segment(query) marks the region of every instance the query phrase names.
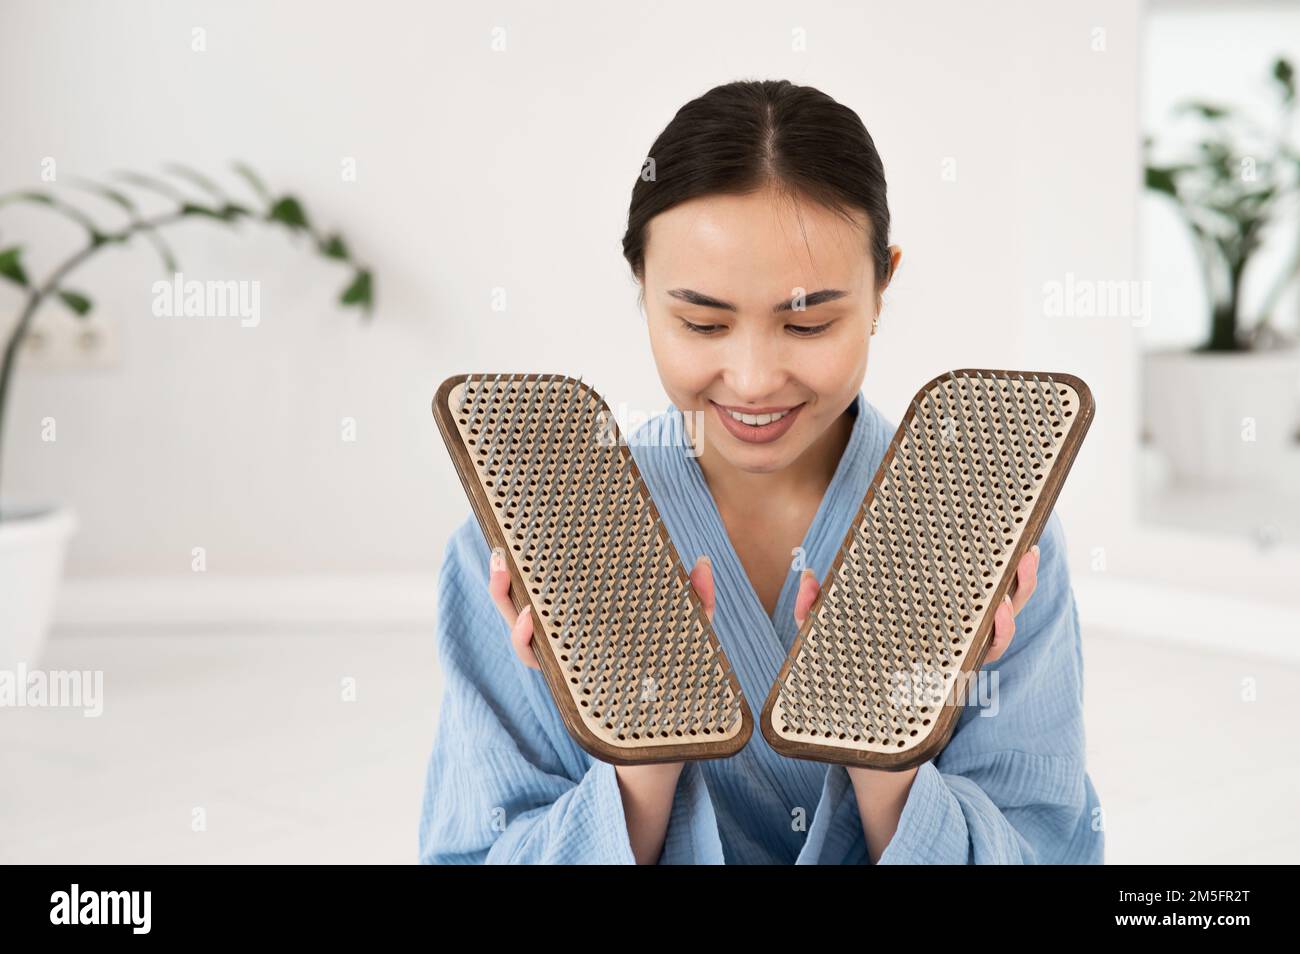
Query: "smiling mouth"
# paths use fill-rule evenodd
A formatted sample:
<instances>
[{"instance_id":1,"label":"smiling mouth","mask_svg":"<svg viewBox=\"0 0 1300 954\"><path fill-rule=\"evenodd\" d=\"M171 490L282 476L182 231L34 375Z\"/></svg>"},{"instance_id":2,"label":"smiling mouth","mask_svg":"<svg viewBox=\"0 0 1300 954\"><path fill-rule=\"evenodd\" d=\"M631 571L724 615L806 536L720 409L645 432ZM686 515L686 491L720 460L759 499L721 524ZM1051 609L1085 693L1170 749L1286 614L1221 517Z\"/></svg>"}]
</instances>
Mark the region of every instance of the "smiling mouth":
<instances>
[{"instance_id":1,"label":"smiling mouth","mask_svg":"<svg viewBox=\"0 0 1300 954\"><path fill-rule=\"evenodd\" d=\"M721 405L717 405L721 410L735 420L750 426L762 426L782 419L794 411L797 407L790 407L782 410L762 413L741 412Z\"/></svg>"},{"instance_id":2,"label":"smiling mouth","mask_svg":"<svg viewBox=\"0 0 1300 954\"><path fill-rule=\"evenodd\" d=\"M745 442L757 444L768 443L781 437L793 424L796 417L803 407L803 403L789 407L771 407L748 410L727 407L711 401L725 427L736 438Z\"/></svg>"}]
</instances>

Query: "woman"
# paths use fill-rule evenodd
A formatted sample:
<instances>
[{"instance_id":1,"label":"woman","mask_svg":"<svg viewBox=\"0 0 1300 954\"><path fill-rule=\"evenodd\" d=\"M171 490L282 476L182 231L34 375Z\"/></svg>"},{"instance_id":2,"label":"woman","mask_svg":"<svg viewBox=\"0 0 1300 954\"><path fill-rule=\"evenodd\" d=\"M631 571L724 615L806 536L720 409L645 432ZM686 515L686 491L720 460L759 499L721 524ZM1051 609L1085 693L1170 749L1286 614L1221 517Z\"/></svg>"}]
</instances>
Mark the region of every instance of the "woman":
<instances>
[{"instance_id":1,"label":"woman","mask_svg":"<svg viewBox=\"0 0 1300 954\"><path fill-rule=\"evenodd\" d=\"M624 253L641 290L651 349L671 406L627 440L679 553L700 555L691 577L752 708L761 707L896 429L860 393L885 291L902 255L888 240L889 221L883 165L859 116L815 89L770 81L721 85L683 107L657 140L633 190ZM1035 548L1020 561L1016 594L999 608L985 669L996 672L997 707L966 706L949 744L936 758L906 772L875 771L780 757L757 731L732 759L620 767L594 759L569 737L531 653L532 613L515 614L502 554L492 554L472 514L447 545L439 587L439 652L446 684L419 829L422 863L775 863L820 864L1101 862L1103 847L1098 798L1085 769L1080 635L1060 521L1053 511Z\"/></svg>"}]
</instances>

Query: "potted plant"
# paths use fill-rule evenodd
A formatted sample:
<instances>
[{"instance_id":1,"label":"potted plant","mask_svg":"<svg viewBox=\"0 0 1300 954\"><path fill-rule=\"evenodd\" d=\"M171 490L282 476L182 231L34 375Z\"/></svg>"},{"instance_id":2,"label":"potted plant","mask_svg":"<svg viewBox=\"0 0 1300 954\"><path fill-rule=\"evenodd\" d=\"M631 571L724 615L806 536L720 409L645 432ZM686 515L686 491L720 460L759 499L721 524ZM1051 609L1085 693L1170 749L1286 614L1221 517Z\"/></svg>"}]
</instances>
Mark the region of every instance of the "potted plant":
<instances>
[{"instance_id":1,"label":"potted plant","mask_svg":"<svg viewBox=\"0 0 1300 954\"><path fill-rule=\"evenodd\" d=\"M7 402L22 348L38 312L46 302L56 302L84 319L94 307L91 297L68 283L77 268L101 250L142 238L156 249L169 280L181 272L163 233L173 224L196 219L236 226L245 220L266 223L308 238L317 253L350 267L350 278L339 299L342 305L357 307L368 319L374 305L372 272L355 261L340 235L316 232L299 200L290 195L273 195L249 167L236 162L234 169L252 191L254 201L237 201L210 178L190 168L172 164L159 176L121 172L111 185L81 181L76 185L115 207L121 225L104 229L93 217L52 191L22 191L0 196L0 207L14 203L34 203L79 224L86 231L86 241L41 280L29 275L23 259L23 246L0 242L0 279L17 288L22 299L16 318L5 339L0 374L0 487L3 491L3 439ZM49 625L67 542L77 523L69 502L35 501L21 504L0 496L0 670L12 670L19 662L34 665ZM144 215L136 204L137 189L160 195L166 203L166 211Z\"/></svg>"},{"instance_id":2,"label":"potted plant","mask_svg":"<svg viewBox=\"0 0 1300 954\"><path fill-rule=\"evenodd\" d=\"M1148 189L1171 199L1193 240L1211 312L1208 337L1194 349L1150 351L1143 356L1143 399L1147 431L1165 455L1176 483L1217 488L1269 485L1294 435L1300 377L1300 351L1295 336L1274 325L1276 304L1300 272L1300 241L1292 262L1276 276L1257 315L1249 320L1243 314L1241 289L1271 224L1290 223L1293 241L1300 236L1292 218L1300 179L1300 154L1289 142L1297 92L1291 62L1278 58L1270 74L1278 99L1278 121L1268 129L1258 125L1237 108L1201 101L1183 101L1174 112L1199 118L1205 131L1189 159L1169 164L1146 163L1145 180Z\"/></svg>"}]
</instances>

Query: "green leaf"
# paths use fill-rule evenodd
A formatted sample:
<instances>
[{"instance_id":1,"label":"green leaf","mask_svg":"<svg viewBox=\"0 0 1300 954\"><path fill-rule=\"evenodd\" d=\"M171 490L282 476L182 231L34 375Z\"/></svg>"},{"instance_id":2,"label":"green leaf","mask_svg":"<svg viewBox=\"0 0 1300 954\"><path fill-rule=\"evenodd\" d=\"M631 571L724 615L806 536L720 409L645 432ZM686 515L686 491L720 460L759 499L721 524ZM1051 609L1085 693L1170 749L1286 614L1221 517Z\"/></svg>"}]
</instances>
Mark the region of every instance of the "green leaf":
<instances>
[{"instance_id":1,"label":"green leaf","mask_svg":"<svg viewBox=\"0 0 1300 954\"><path fill-rule=\"evenodd\" d=\"M347 249L341 237L337 234L333 234L318 244L318 248L321 253L327 257L342 260L347 260L349 256Z\"/></svg>"},{"instance_id":2,"label":"green leaf","mask_svg":"<svg viewBox=\"0 0 1300 954\"><path fill-rule=\"evenodd\" d=\"M193 203L187 203L181 207L182 214L189 216L196 216L212 218L228 223L236 221L240 216L246 216L250 214L249 210L242 206L232 203L228 203L219 208L204 206Z\"/></svg>"},{"instance_id":3,"label":"green leaf","mask_svg":"<svg viewBox=\"0 0 1300 954\"><path fill-rule=\"evenodd\" d=\"M259 176L246 164L241 162L234 162L233 167L236 172L248 182L250 186L264 202L271 203L271 195Z\"/></svg>"},{"instance_id":4,"label":"green leaf","mask_svg":"<svg viewBox=\"0 0 1300 954\"><path fill-rule=\"evenodd\" d=\"M74 291L63 289L58 290L59 298L72 310L79 316L83 317L92 309L93 305L90 299L82 294Z\"/></svg>"},{"instance_id":5,"label":"green leaf","mask_svg":"<svg viewBox=\"0 0 1300 954\"><path fill-rule=\"evenodd\" d=\"M1147 166L1146 171L1145 183L1147 188L1164 193L1172 197L1177 198L1175 174L1177 167L1161 167Z\"/></svg>"},{"instance_id":6,"label":"green leaf","mask_svg":"<svg viewBox=\"0 0 1300 954\"><path fill-rule=\"evenodd\" d=\"M180 210L182 214L188 216L205 217L227 222L227 216L223 214L222 210L212 208L191 203L185 203Z\"/></svg>"},{"instance_id":7,"label":"green leaf","mask_svg":"<svg viewBox=\"0 0 1300 954\"><path fill-rule=\"evenodd\" d=\"M1243 193L1235 198L1232 203L1233 207L1248 209L1253 206L1258 209L1271 202L1275 196L1276 190L1275 186L1269 186L1263 189L1252 192Z\"/></svg>"},{"instance_id":8,"label":"green leaf","mask_svg":"<svg viewBox=\"0 0 1300 954\"><path fill-rule=\"evenodd\" d=\"M88 180L75 180L73 184L99 195L117 205L130 214L135 211L135 206L126 195L119 191Z\"/></svg>"},{"instance_id":9,"label":"green leaf","mask_svg":"<svg viewBox=\"0 0 1300 954\"><path fill-rule=\"evenodd\" d=\"M20 260L21 246L15 246L8 249L0 250L0 275L21 286L27 287L29 282Z\"/></svg>"},{"instance_id":10,"label":"green leaf","mask_svg":"<svg viewBox=\"0 0 1300 954\"><path fill-rule=\"evenodd\" d=\"M169 183L156 177L129 171L122 171L115 174L117 178L143 189L155 192L182 206L187 202L186 196Z\"/></svg>"},{"instance_id":11,"label":"green leaf","mask_svg":"<svg viewBox=\"0 0 1300 954\"><path fill-rule=\"evenodd\" d=\"M1294 73L1291 63L1285 58L1280 58L1274 63L1273 76L1284 88L1284 101L1289 103L1294 99L1296 90L1294 79Z\"/></svg>"},{"instance_id":12,"label":"green leaf","mask_svg":"<svg viewBox=\"0 0 1300 954\"><path fill-rule=\"evenodd\" d=\"M222 203L226 202L226 197L218 185L209 177L183 164L173 162L164 166L164 170L173 175L191 182Z\"/></svg>"},{"instance_id":13,"label":"green leaf","mask_svg":"<svg viewBox=\"0 0 1300 954\"><path fill-rule=\"evenodd\" d=\"M48 193L30 191L9 194L0 198L0 204L12 202L30 202L43 205L75 222L86 230L93 244L97 245L102 243L104 239L95 222L81 210Z\"/></svg>"},{"instance_id":14,"label":"green leaf","mask_svg":"<svg viewBox=\"0 0 1300 954\"><path fill-rule=\"evenodd\" d=\"M172 250L156 229L149 228L141 230L140 234L153 245L161 258L166 274L173 275L180 270Z\"/></svg>"},{"instance_id":15,"label":"green leaf","mask_svg":"<svg viewBox=\"0 0 1300 954\"><path fill-rule=\"evenodd\" d=\"M1199 114L1207 119L1217 119L1225 117L1231 111L1227 108L1203 101L1188 101L1178 105L1175 110L1182 112L1191 111Z\"/></svg>"},{"instance_id":16,"label":"green leaf","mask_svg":"<svg viewBox=\"0 0 1300 954\"><path fill-rule=\"evenodd\" d=\"M36 192L20 192L8 195L0 199L0 203L24 201L38 203L53 207L55 203L54 197L48 193Z\"/></svg>"},{"instance_id":17,"label":"green leaf","mask_svg":"<svg viewBox=\"0 0 1300 954\"><path fill-rule=\"evenodd\" d=\"M267 220L273 222L279 222L295 230L308 229L308 223L306 214L298 200L290 196L286 196L275 202L267 215Z\"/></svg>"},{"instance_id":18,"label":"green leaf","mask_svg":"<svg viewBox=\"0 0 1300 954\"><path fill-rule=\"evenodd\" d=\"M363 269L357 271L352 282L339 298L341 304L348 305L359 305L365 313L369 313L373 305L372 277L369 270Z\"/></svg>"}]
</instances>

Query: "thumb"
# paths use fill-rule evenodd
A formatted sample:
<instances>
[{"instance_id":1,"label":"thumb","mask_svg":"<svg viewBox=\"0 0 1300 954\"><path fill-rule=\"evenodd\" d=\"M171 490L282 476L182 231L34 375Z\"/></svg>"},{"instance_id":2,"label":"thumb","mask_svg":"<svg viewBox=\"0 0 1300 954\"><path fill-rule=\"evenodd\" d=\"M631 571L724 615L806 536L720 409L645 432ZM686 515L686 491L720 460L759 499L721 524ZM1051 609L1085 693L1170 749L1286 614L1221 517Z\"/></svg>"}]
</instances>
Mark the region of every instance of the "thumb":
<instances>
[{"instance_id":1,"label":"thumb","mask_svg":"<svg viewBox=\"0 0 1300 954\"><path fill-rule=\"evenodd\" d=\"M809 615L810 611L820 592L820 584L811 569L805 568L801 573L800 582L794 609L794 614L797 626L801 628Z\"/></svg>"},{"instance_id":2,"label":"thumb","mask_svg":"<svg viewBox=\"0 0 1300 954\"><path fill-rule=\"evenodd\" d=\"M713 619L715 606L715 591L711 561L707 555L702 555L698 559L689 577L704 606L706 616L711 624Z\"/></svg>"}]
</instances>

